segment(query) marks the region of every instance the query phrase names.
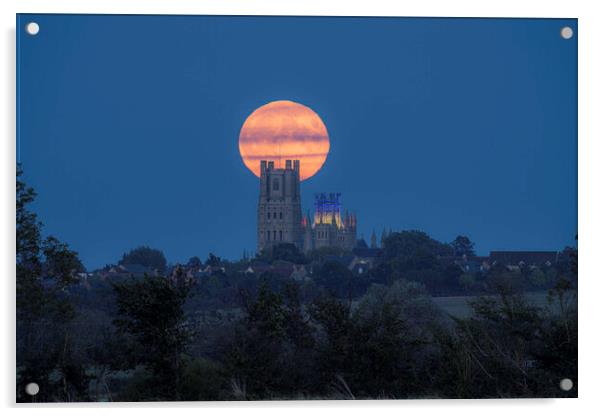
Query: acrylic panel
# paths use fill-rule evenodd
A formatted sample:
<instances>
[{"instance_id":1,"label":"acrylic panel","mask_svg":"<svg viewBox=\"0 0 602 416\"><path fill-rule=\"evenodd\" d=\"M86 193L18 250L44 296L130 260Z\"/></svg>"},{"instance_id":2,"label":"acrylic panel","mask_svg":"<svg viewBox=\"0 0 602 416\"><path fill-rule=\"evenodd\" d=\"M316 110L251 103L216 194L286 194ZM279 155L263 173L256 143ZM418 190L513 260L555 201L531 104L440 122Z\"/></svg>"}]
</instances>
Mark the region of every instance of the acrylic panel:
<instances>
[{"instance_id":1,"label":"acrylic panel","mask_svg":"<svg viewBox=\"0 0 602 416\"><path fill-rule=\"evenodd\" d=\"M17 15L16 396L18 402L292 400L577 397L577 19L310 17L21 14Z\"/></svg>"}]
</instances>

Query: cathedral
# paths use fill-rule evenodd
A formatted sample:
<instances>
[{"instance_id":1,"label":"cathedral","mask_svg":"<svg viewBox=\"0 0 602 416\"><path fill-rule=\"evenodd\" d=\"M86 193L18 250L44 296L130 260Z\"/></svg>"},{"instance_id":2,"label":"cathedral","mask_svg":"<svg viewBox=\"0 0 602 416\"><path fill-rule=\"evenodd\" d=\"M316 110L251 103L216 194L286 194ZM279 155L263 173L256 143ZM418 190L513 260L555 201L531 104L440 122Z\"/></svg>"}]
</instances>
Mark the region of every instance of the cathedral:
<instances>
[{"instance_id":1,"label":"cathedral","mask_svg":"<svg viewBox=\"0 0 602 416\"><path fill-rule=\"evenodd\" d=\"M350 252L356 245L356 216L346 211L344 216L341 215L340 193L334 193L326 194L322 193L315 196L313 222L310 213L303 217L304 240L303 250L306 252L323 247L337 247Z\"/></svg>"},{"instance_id":2,"label":"cathedral","mask_svg":"<svg viewBox=\"0 0 602 416\"><path fill-rule=\"evenodd\" d=\"M260 191L257 215L257 248L259 252L281 243L291 243L306 252L323 247L338 247L344 250L352 250L356 243L356 234L357 224L356 215L346 212L343 216L341 212L340 193L320 194L315 196L313 220L309 212L305 217L301 213L300 174L300 162L296 160L286 160L284 168L275 168L273 161L260 161Z\"/></svg>"}]
</instances>

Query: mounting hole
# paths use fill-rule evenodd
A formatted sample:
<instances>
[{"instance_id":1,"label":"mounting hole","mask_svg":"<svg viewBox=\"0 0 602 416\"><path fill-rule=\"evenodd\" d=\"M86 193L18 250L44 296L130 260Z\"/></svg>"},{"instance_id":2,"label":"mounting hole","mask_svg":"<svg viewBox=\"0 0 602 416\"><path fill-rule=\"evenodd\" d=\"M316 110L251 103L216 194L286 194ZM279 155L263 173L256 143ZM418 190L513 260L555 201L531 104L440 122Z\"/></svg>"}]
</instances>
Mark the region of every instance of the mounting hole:
<instances>
[{"instance_id":1,"label":"mounting hole","mask_svg":"<svg viewBox=\"0 0 602 416\"><path fill-rule=\"evenodd\" d=\"M573 386L573 383L571 379L565 378L560 381L560 386L561 390L565 391L569 391L572 390Z\"/></svg>"},{"instance_id":2,"label":"mounting hole","mask_svg":"<svg viewBox=\"0 0 602 416\"><path fill-rule=\"evenodd\" d=\"M25 391L28 395L33 396L37 395L38 394L40 389L38 384L36 383L28 383L25 387Z\"/></svg>"},{"instance_id":3,"label":"mounting hole","mask_svg":"<svg viewBox=\"0 0 602 416\"><path fill-rule=\"evenodd\" d=\"M25 29L28 34L34 36L38 34L40 29L39 25L35 22L31 22L26 25Z\"/></svg>"},{"instance_id":4,"label":"mounting hole","mask_svg":"<svg viewBox=\"0 0 602 416\"><path fill-rule=\"evenodd\" d=\"M566 26L562 28L560 32L562 38L567 39L567 40L572 38L573 36L573 31L571 27L567 26Z\"/></svg>"}]
</instances>

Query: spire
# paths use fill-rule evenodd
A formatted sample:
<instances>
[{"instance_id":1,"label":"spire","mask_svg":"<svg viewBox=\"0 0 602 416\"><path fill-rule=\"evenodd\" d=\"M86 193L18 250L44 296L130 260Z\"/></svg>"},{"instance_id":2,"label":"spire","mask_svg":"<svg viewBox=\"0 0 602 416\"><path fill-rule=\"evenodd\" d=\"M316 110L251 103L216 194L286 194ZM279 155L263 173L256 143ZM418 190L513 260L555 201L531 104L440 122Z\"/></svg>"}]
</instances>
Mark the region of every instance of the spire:
<instances>
[{"instance_id":1,"label":"spire","mask_svg":"<svg viewBox=\"0 0 602 416\"><path fill-rule=\"evenodd\" d=\"M370 248L377 248L377 242L376 244L377 239L375 231L373 230L371 237L371 244Z\"/></svg>"}]
</instances>

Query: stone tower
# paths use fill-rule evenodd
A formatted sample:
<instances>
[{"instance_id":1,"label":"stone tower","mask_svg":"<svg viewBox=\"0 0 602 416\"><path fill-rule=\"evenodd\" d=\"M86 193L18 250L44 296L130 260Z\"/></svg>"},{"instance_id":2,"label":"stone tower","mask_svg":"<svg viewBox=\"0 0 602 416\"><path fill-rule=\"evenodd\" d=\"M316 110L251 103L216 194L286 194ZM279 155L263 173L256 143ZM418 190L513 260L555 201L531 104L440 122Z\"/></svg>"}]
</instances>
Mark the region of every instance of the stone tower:
<instances>
[{"instance_id":1,"label":"stone tower","mask_svg":"<svg viewBox=\"0 0 602 416\"><path fill-rule=\"evenodd\" d=\"M260 165L260 192L257 215L257 248L259 252L281 243L294 243L300 250L303 246L303 234L301 208L300 181L300 161L285 160L285 168L275 168L273 161L261 160Z\"/></svg>"}]
</instances>

